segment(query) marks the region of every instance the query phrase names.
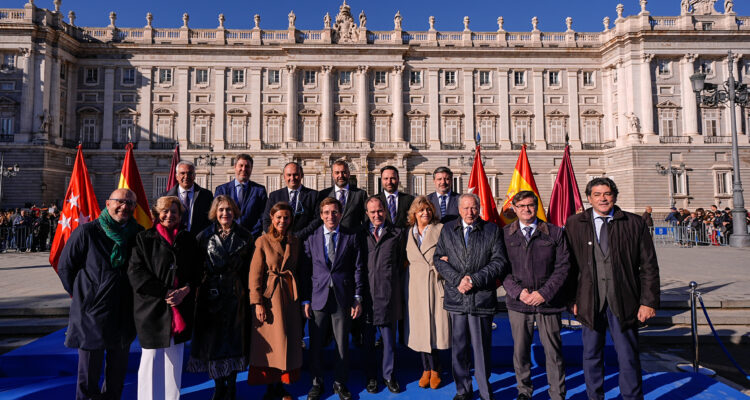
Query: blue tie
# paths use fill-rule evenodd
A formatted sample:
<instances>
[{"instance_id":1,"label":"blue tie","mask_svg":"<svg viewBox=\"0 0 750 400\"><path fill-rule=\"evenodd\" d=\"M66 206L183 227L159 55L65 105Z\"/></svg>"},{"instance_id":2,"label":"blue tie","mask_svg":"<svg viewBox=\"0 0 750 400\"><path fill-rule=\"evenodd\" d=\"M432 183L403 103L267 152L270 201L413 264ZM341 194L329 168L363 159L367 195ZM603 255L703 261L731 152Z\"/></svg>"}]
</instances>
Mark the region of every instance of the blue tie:
<instances>
[{"instance_id":1,"label":"blue tie","mask_svg":"<svg viewBox=\"0 0 750 400\"><path fill-rule=\"evenodd\" d=\"M246 188L244 183L242 183L238 185L238 202L241 209L243 204L244 204Z\"/></svg>"},{"instance_id":2,"label":"blue tie","mask_svg":"<svg viewBox=\"0 0 750 400\"><path fill-rule=\"evenodd\" d=\"M447 210L446 201L446 195L441 195L440 198L440 207L441 217L445 217L446 215Z\"/></svg>"},{"instance_id":3,"label":"blue tie","mask_svg":"<svg viewBox=\"0 0 750 400\"><path fill-rule=\"evenodd\" d=\"M471 226L467 226L465 229L464 237L465 245L468 249L469 233L471 232L472 228Z\"/></svg>"},{"instance_id":4,"label":"blue tie","mask_svg":"<svg viewBox=\"0 0 750 400\"><path fill-rule=\"evenodd\" d=\"M294 213L296 214L297 206L297 190L292 190L291 193L291 198L289 203Z\"/></svg>"},{"instance_id":5,"label":"blue tie","mask_svg":"<svg viewBox=\"0 0 750 400\"><path fill-rule=\"evenodd\" d=\"M526 240L526 242L528 242L530 241L533 229L532 227L524 227L523 229L525 233L524 236Z\"/></svg>"},{"instance_id":6,"label":"blue tie","mask_svg":"<svg viewBox=\"0 0 750 400\"><path fill-rule=\"evenodd\" d=\"M394 196L393 194L388 196L388 208L391 218L391 222L395 224L396 220L396 213L397 213L395 201L395 194Z\"/></svg>"}]
</instances>

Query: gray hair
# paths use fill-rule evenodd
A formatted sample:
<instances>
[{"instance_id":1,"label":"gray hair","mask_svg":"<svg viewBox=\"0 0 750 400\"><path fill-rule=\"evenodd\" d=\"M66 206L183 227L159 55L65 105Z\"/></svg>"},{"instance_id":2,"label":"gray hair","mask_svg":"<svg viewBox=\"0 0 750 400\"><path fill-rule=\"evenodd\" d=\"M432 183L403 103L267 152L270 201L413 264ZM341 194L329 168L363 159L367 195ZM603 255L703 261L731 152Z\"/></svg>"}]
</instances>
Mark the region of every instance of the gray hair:
<instances>
[{"instance_id":1,"label":"gray hair","mask_svg":"<svg viewBox=\"0 0 750 400\"><path fill-rule=\"evenodd\" d=\"M459 196L458 201L459 206L463 199L468 198L472 199L475 203L477 207L479 212L481 212L481 203L479 198L476 194L472 193L464 193Z\"/></svg>"},{"instance_id":2,"label":"gray hair","mask_svg":"<svg viewBox=\"0 0 750 400\"><path fill-rule=\"evenodd\" d=\"M182 161L179 161L175 169L175 172L177 175L180 165L188 165L192 170L194 174L195 172L195 165L193 162L185 160L180 160Z\"/></svg>"}]
</instances>

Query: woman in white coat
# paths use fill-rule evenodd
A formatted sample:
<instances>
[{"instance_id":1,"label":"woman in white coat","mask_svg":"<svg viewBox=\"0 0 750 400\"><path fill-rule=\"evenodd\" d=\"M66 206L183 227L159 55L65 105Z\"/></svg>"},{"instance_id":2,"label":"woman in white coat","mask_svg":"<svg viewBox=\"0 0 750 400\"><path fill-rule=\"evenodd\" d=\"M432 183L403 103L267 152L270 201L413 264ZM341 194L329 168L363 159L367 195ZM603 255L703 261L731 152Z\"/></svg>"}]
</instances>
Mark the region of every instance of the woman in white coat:
<instances>
[{"instance_id":1,"label":"woman in white coat","mask_svg":"<svg viewBox=\"0 0 750 400\"><path fill-rule=\"evenodd\" d=\"M424 371L419 383L419 387L437 389L441 382L440 375L439 350L450 349L450 322L448 312L443 309L444 290L442 280L433 264L433 255L443 226L436 216L435 207L426 196L419 196L413 202L408 212L408 222L411 227L407 240L406 249L409 265L406 276L406 300L407 304L406 337L408 347L420 353Z\"/></svg>"}]
</instances>

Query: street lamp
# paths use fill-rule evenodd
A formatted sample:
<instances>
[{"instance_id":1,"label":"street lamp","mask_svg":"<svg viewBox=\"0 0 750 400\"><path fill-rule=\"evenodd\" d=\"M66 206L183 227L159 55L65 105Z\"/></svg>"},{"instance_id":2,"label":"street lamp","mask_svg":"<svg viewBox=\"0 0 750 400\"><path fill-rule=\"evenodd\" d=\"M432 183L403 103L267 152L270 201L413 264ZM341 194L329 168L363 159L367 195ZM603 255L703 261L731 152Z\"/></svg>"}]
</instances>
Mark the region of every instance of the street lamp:
<instances>
[{"instance_id":1,"label":"street lamp","mask_svg":"<svg viewBox=\"0 0 750 400\"><path fill-rule=\"evenodd\" d=\"M214 190L212 184L213 166L219 165L217 160L221 159L223 165L224 161L226 157L223 155L219 157L213 155L213 145L209 145L209 154L202 155L198 157L198 160L201 160L201 163L209 166L208 182L208 186L209 190Z\"/></svg>"},{"instance_id":2,"label":"street lamp","mask_svg":"<svg viewBox=\"0 0 750 400\"><path fill-rule=\"evenodd\" d=\"M672 160L670 159L668 167L664 167L664 166L657 162L655 165L656 171L661 175L668 175L669 177L668 186L669 190L670 208L675 207L676 205L674 193L673 188L673 184L674 180L673 177L679 173L685 173L686 170L684 162L681 162L678 167L672 166Z\"/></svg>"},{"instance_id":3,"label":"street lamp","mask_svg":"<svg viewBox=\"0 0 750 400\"><path fill-rule=\"evenodd\" d=\"M3 178L8 177L8 178L16 176L20 170L20 168L17 163L12 166L6 168L4 165L4 154L0 152L0 202L2 199L2 188L3 188L2 184Z\"/></svg>"},{"instance_id":4,"label":"street lamp","mask_svg":"<svg viewBox=\"0 0 750 400\"><path fill-rule=\"evenodd\" d=\"M747 211L744 207L744 201L742 185L740 177L740 169L735 106L739 105L743 107L750 107L750 93L746 84L735 81L733 73L734 66L733 55L731 49L728 53L728 79L721 89L718 85L705 82L706 75L701 73L693 74L690 79L699 104L710 106L729 103L731 125L732 145L733 181L733 204L732 217L733 232L729 239L730 247L750 247L750 236L747 231Z\"/></svg>"}]
</instances>

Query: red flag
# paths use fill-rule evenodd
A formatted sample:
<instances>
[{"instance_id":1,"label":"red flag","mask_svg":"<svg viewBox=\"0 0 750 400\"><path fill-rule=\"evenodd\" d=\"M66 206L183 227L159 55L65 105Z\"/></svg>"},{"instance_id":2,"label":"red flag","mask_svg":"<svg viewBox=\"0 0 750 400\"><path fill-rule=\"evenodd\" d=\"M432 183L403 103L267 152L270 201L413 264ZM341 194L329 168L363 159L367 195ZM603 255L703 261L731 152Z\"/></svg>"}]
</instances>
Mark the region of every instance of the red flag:
<instances>
[{"instance_id":1,"label":"red flag","mask_svg":"<svg viewBox=\"0 0 750 400\"><path fill-rule=\"evenodd\" d=\"M470 174L468 186L469 193L475 194L479 197L481 210L480 216L483 220L497 224L502 226L496 203L481 161L480 146L477 145L472 169Z\"/></svg>"},{"instance_id":2,"label":"red flag","mask_svg":"<svg viewBox=\"0 0 750 400\"><path fill-rule=\"evenodd\" d=\"M179 143L177 143L174 151L171 163L168 179L166 187L166 191L168 191L172 188L178 184L176 176L176 168L181 159L180 154L179 147Z\"/></svg>"},{"instance_id":3,"label":"red flag","mask_svg":"<svg viewBox=\"0 0 750 400\"><path fill-rule=\"evenodd\" d=\"M56 272L60 255L65 244L72 232L80 225L95 219L99 217L100 209L92 186L89 177L82 150L82 146L79 145L70 181L65 195L58 226L51 247L49 260Z\"/></svg>"},{"instance_id":4,"label":"red flag","mask_svg":"<svg viewBox=\"0 0 750 400\"><path fill-rule=\"evenodd\" d=\"M501 217L504 224L509 224L517 219L516 215L512 209L512 199L519 191L532 191L536 196L538 200L537 218L542 221L546 221L546 215L544 211L544 207L535 182L526 151L526 144L521 149L511 180L502 208L502 213Z\"/></svg>"},{"instance_id":5,"label":"red flag","mask_svg":"<svg viewBox=\"0 0 750 400\"><path fill-rule=\"evenodd\" d=\"M569 216L583 211L583 206L577 182L575 176L570 158L569 146L566 146L563 159L558 172L553 188L549 204L548 222L561 227L565 225L566 221Z\"/></svg>"},{"instance_id":6,"label":"red flag","mask_svg":"<svg viewBox=\"0 0 750 400\"><path fill-rule=\"evenodd\" d=\"M137 204L133 216L137 223L147 229L151 228L153 224L147 198L133 154L133 147L132 143L127 143L126 148L127 152L124 160L119 183L117 188L126 188L131 190L135 193L137 200Z\"/></svg>"}]
</instances>

